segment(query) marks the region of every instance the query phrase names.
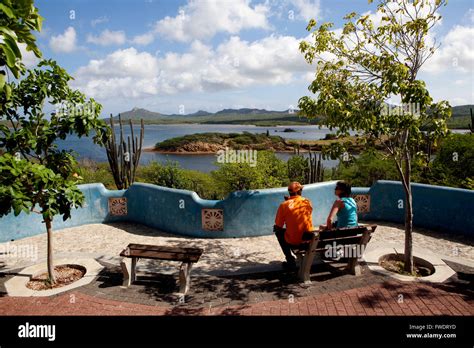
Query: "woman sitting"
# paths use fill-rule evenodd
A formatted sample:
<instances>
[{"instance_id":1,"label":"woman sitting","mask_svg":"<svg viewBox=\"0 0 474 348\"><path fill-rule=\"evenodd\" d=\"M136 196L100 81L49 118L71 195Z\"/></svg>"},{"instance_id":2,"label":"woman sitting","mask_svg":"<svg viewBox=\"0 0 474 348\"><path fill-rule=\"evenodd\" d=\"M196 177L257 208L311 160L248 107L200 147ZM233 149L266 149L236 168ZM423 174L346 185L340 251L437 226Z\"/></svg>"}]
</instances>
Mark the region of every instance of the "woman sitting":
<instances>
[{"instance_id":1,"label":"woman sitting","mask_svg":"<svg viewBox=\"0 0 474 348\"><path fill-rule=\"evenodd\" d=\"M336 183L335 193L338 198L334 203L328 216L326 225L321 225L320 228L322 230L327 229L349 227L354 227L358 225L357 212L357 207L356 203L354 199L350 197L351 193L351 186L348 182L340 181ZM337 215L337 221L335 222L334 220Z\"/></svg>"}]
</instances>

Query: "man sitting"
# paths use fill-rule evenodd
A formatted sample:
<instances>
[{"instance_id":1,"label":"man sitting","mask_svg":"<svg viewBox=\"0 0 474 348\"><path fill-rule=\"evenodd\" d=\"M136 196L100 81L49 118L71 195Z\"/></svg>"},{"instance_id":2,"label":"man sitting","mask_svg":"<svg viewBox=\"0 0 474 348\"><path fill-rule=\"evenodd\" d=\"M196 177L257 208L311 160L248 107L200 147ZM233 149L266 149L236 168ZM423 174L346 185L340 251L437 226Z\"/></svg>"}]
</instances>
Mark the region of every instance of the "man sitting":
<instances>
[{"instance_id":1,"label":"man sitting","mask_svg":"<svg viewBox=\"0 0 474 348\"><path fill-rule=\"evenodd\" d=\"M296 264L295 258L291 252L291 248L297 248L307 241L312 235L304 233L313 230L312 217L312 206L310 200L301 196L303 187L299 182L292 182L288 187L289 197L285 197L285 202L281 203L278 209L275 220L274 231L286 259L286 262L283 263L283 267L289 269L296 269ZM286 224L286 229L282 227Z\"/></svg>"}]
</instances>

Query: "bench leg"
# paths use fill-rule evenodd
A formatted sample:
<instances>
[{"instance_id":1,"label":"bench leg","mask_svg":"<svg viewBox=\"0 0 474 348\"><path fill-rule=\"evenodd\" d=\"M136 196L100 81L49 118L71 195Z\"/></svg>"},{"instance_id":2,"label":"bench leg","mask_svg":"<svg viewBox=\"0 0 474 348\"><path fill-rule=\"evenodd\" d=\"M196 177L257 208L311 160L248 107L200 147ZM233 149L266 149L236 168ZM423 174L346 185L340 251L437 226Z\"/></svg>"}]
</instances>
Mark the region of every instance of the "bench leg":
<instances>
[{"instance_id":1,"label":"bench leg","mask_svg":"<svg viewBox=\"0 0 474 348\"><path fill-rule=\"evenodd\" d=\"M357 276L361 275L361 268L359 264L357 256L353 258L351 258L348 263L346 269L350 274Z\"/></svg>"},{"instance_id":2,"label":"bench leg","mask_svg":"<svg viewBox=\"0 0 474 348\"><path fill-rule=\"evenodd\" d=\"M136 270L137 258L132 258L131 265L131 281L132 283L136 281Z\"/></svg>"},{"instance_id":3,"label":"bench leg","mask_svg":"<svg viewBox=\"0 0 474 348\"><path fill-rule=\"evenodd\" d=\"M314 257L314 253L310 251L308 252L307 252L303 258L301 266L298 273L298 278L303 282L306 284L311 284L310 275L311 268L313 261Z\"/></svg>"},{"instance_id":4,"label":"bench leg","mask_svg":"<svg viewBox=\"0 0 474 348\"><path fill-rule=\"evenodd\" d=\"M352 250L352 257L350 258L348 263L346 269L350 274L358 276L361 275L361 267L359 264L359 260L362 256L363 251L364 251L367 244L370 240L371 238L371 234L367 229L363 234L359 245L355 246Z\"/></svg>"},{"instance_id":5,"label":"bench leg","mask_svg":"<svg viewBox=\"0 0 474 348\"><path fill-rule=\"evenodd\" d=\"M304 256L299 270L298 275L299 280L305 283L306 284L311 284L310 275L311 267L313 263L315 255L314 249L315 250L318 243L319 238L315 236L311 241L309 246L308 247L307 251Z\"/></svg>"},{"instance_id":6,"label":"bench leg","mask_svg":"<svg viewBox=\"0 0 474 348\"><path fill-rule=\"evenodd\" d=\"M297 253L296 256L296 263L298 268L301 269L303 265L304 255L300 254L302 253Z\"/></svg>"},{"instance_id":7,"label":"bench leg","mask_svg":"<svg viewBox=\"0 0 474 348\"><path fill-rule=\"evenodd\" d=\"M180 287L180 292L181 294L185 294L189 291L190 285L190 276L192 265L192 263L186 263L184 262L181 264L179 277Z\"/></svg>"},{"instance_id":8,"label":"bench leg","mask_svg":"<svg viewBox=\"0 0 474 348\"><path fill-rule=\"evenodd\" d=\"M129 287L131 284L130 273L131 265L131 260L128 258L124 258L120 263L122 269L123 275L123 286Z\"/></svg>"},{"instance_id":9,"label":"bench leg","mask_svg":"<svg viewBox=\"0 0 474 348\"><path fill-rule=\"evenodd\" d=\"M136 262L137 262L136 258L125 258L120 262L123 274L123 286L129 287L136 279Z\"/></svg>"}]
</instances>

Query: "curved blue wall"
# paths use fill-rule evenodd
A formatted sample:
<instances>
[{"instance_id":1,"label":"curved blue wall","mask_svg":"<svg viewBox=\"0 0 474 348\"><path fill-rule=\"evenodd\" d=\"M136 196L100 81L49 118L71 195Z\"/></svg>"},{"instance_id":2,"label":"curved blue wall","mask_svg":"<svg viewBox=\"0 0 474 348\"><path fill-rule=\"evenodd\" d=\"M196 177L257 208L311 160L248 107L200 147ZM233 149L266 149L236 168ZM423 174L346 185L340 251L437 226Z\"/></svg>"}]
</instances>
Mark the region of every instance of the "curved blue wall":
<instances>
[{"instance_id":1,"label":"curved blue wall","mask_svg":"<svg viewBox=\"0 0 474 348\"><path fill-rule=\"evenodd\" d=\"M276 211L287 191L282 188L235 192L222 201L203 200L194 192L167 188L137 182L127 190L117 191L109 191L101 184L91 184L79 186L87 198L84 207L72 211L72 218L64 222L59 216L54 219L53 226L54 230L86 224L122 221L136 222L174 234L206 238L223 238L256 236L271 234ZM474 201L474 191L418 184L413 184L414 225L449 232L473 236L474 216L471 212ZM402 186L399 182L379 181L370 188L353 188L353 194L370 195L370 212L359 214L360 220L376 220L403 223L405 198ZM21 213L17 218L10 214L0 219L0 242L23 238L45 232L45 228L40 215ZM302 194L311 200L313 205L313 222L316 226L324 222L335 198L334 193L335 181L306 185ZM201 214L203 209L221 209L223 213L223 230L211 231L203 227ZM127 198L127 214L123 216L113 216L109 210L109 198Z\"/></svg>"},{"instance_id":2,"label":"curved blue wall","mask_svg":"<svg viewBox=\"0 0 474 348\"><path fill-rule=\"evenodd\" d=\"M474 237L474 216L473 212L474 204L474 190L470 190L439 186L420 184L412 184L413 204L413 209L414 215L413 222L415 226ZM352 191L364 193L365 192L370 193L371 201L370 213L360 215L360 219L404 223L404 214L405 196L403 188L400 182L390 181L379 181L370 188L357 188ZM403 206L399 205L401 200Z\"/></svg>"},{"instance_id":3,"label":"curved blue wall","mask_svg":"<svg viewBox=\"0 0 474 348\"><path fill-rule=\"evenodd\" d=\"M287 193L286 188L267 189L235 192L231 194L224 200L219 201L205 200L200 199L196 193L188 191L165 188L149 184L138 183L131 186L124 195L128 201L128 215L126 220L140 223L172 233L207 238L247 237L252 236L267 235L272 233L275 215L279 205ZM319 183L320 184L305 185L304 196L312 200L313 206L313 219L315 224L323 222L326 217L333 202L335 182ZM224 214L224 231L207 231L202 228L201 209L222 209Z\"/></svg>"}]
</instances>

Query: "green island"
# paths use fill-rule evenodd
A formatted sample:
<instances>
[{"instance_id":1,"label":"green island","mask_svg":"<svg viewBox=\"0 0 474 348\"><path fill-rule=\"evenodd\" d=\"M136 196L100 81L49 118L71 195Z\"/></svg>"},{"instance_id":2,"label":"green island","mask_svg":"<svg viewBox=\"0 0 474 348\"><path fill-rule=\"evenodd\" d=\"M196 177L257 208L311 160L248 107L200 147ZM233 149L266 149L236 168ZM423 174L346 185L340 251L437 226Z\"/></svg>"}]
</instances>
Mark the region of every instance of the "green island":
<instances>
[{"instance_id":1,"label":"green island","mask_svg":"<svg viewBox=\"0 0 474 348\"><path fill-rule=\"evenodd\" d=\"M327 134L325 139L317 140L302 140L286 139L280 136L263 133L255 134L247 132L239 133L225 133L209 132L207 133L199 133L186 135L165 140L156 144L154 148L145 149L145 151L165 153L182 154L206 154L215 153L226 148L231 148L235 150L264 150L276 152L293 152L297 150L308 151L321 151L325 148L333 144L344 144L349 145L351 153L359 153L364 149L364 145L360 136L337 137L333 134Z\"/></svg>"}]
</instances>

